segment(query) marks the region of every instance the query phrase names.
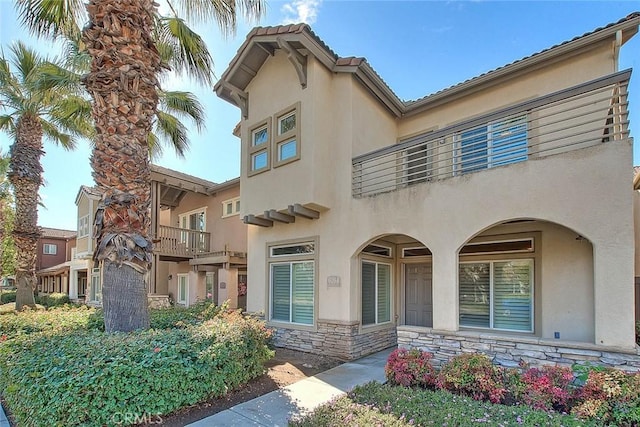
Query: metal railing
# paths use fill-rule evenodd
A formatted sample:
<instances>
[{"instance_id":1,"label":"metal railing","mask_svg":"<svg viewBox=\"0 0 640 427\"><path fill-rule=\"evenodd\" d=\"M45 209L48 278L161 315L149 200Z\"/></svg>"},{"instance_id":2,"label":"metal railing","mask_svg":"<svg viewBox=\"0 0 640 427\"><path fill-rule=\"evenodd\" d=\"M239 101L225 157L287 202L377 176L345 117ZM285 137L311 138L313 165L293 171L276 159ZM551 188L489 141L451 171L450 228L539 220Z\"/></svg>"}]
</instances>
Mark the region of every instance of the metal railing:
<instances>
[{"instance_id":1,"label":"metal railing","mask_svg":"<svg viewBox=\"0 0 640 427\"><path fill-rule=\"evenodd\" d=\"M356 157L352 161L352 191L354 197L363 197L396 190L420 183L434 181L487 169L584 148L611 141L629 138L628 124L627 91L631 71L627 70L526 102L436 131L422 134L393 145Z\"/></svg>"},{"instance_id":2,"label":"metal railing","mask_svg":"<svg viewBox=\"0 0 640 427\"><path fill-rule=\"evenodd\" d=\"M208 253L210 250L210 233L199 231L160 225L155 239L154 250L158 254L183 257L194 257L198 254L203 253Z\"/></svg>"}]
</instances>

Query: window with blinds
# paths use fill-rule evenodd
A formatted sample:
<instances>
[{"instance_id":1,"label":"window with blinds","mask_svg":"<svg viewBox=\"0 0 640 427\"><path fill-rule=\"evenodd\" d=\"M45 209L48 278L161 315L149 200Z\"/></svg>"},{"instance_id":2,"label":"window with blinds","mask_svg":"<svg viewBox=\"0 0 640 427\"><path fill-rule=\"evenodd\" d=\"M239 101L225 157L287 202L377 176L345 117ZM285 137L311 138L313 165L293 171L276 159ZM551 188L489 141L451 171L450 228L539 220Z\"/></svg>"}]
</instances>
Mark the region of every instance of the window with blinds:
<instances>
[{"instance_id":1,"label":"window with blinds","mask_svg":"<svg viewBox=\"0 0 640 427\"><path fill-rule=\"evenodd\" d=\"M313 261L304 261L300 262L271 263L271 280L272 284L271 301L271 319L286 322L312 325L314 316L314 284L315 270Z\"/></svg>"},{"instance_id":2,"label":"window with blinds","mask_svg":"<svg viewBox=\"0 0 640 427\"><path fill-rule=\"evenodd\" d=\"M362 325L369 325L389 322L391 319L391 265L368 261L362 261L362 268L361 285L362 290L361 294L362 308Z\"/></svg>"},{"instance_id":3,"label":"window with blinds","mask_svg":"<svg viewBox=\"0 0 640 427\"><path fill-rule=\"evenodd\" d=\"M533 268L534 264L532 259L519 259L517 260L460 263L459 276L459 320L461 326L487 328L529 332L533 332Z\"/></svg>"}]
</instances>

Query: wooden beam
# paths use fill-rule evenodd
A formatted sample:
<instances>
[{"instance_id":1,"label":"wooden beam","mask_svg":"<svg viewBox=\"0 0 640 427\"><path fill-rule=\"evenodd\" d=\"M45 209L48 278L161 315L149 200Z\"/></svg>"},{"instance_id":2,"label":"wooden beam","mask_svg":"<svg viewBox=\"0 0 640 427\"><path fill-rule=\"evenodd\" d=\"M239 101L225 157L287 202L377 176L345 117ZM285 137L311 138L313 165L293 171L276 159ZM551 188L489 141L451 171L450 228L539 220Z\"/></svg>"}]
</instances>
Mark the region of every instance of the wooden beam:
<instances>
[{"instance_id":1,"label":"wooden beam","mask_svg":"<svg viewBox=\"0 0 640 427\"><path fill-rule=\"evenodd\" d=\"M320 215L320 212L305 207L300 204L296 203L296 204L288 206L288 211L290 215L298 216L309 219L318 219Z\"/></svg>"},{"instance_id":2,"label":"wooden beam","mask_svg":"<svg viewBox=\"0 0 640 427\"><path fill-rule=\"evenodd\" d=\"M295 221L295 216L287 214L281 213L273 209L266 211L264 213L265 218L283 223L294 223Z\"/></svg>"},{"instance_id":3,"label":"wooden beam","mask_svg":"<svg viewBox=\"0 0 640 427\"><path fill-rule=\"evenodd\" d=\"M253 77L255 77L257 73L252 69L248 67L248 66L244 64L240 64L240 69L247 73Z\"/></svg>"},{"instance_id":4,"label":"wooden beam","mask_svg":"<svg viewBox=\"0 0 640 427\"><path fill-rule=\"evenodd\" d=\"M280 48L286 52L289 60L293 65L295 69L299 79L302 88L306 88L307 84L307 57L299 53L297 49L293 48L285 39L279 36L276 40Z\"/></svg>"},{"instance_id":5,"label":"wooden beam","mask_svg":"<svg viewBox=\"0 0 640 427\"><path fill-rule=\"evenodd\" d=\"M263 50L268 54L271 56L274 56L275 52L275 48L274 50L270 45L263 43L256 43L256 46Z\"/></svg>"},{"instance_id":6,"label":"wooden beam","mask_svg":"<svg viewBox=\"0 0 640 427\"><path fill-rule=\"evenodd\" d=\"M266 219L257 217L254 215L247 215L242 219L245 224L261 226L262 227L272 227L273 225L273 221Z\"/></svg>"}]
</instances>

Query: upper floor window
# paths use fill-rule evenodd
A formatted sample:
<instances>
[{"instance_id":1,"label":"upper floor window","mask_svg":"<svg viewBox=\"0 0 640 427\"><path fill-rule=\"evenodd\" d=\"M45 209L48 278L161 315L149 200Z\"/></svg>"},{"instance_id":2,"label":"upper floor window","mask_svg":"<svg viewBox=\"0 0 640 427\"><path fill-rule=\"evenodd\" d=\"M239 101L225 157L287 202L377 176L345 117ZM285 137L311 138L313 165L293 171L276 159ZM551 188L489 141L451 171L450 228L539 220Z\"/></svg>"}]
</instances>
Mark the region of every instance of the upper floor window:
<instances>
[{"instance_id":1,"label":"upper floor window","mask_svg":"<svg viewBox=\"0 0 640 427\"><path fill-rule=\"evenodd\" d=\"M275 147L275 155L274 166L276 167L300 159L300 144L299 119L300 103L298 103L276 114L276 135L274 147Z\"/></svg>"},{"instance_id":2,"label":"upper floor window","mask_svg":"<svg viewBox=\"0 0 640 427\"><path fill-rule=\"evenodd\" d=\"M250 131L249 158L249 162L248 175L252 175L269 169L270 165L271 135L271 119L269 118L254 126Z\"/></svg>"},{"instance_id":3,"label":"upper floor window","mask_svg":"<svg viewBox=\"0 0 640 427\"><path fill-rule=\"evenodd\" d=\"M527 144L527 115L520 115L492 122L461 132L458 137L459 149L458 154L457 165L459 173L465 173L527 160L528 149Z\"/></svg>"},{"instance_id":4,"label":"upper floor window","mask_svg":"<svg viewBox=\"0 0 640 427\"><path fill-rule=\"evenodd\" d=\"M46 242L43 246L43 253L45 254L52 255L56 255L57 253L57 245L53 244L46 244Z\"/></svg>"},{"instance_id":5,"label":"upper floor window","mask_svg":"<svg viewBox=\"0 0 640 427\"><path fill-rule=\"evenodd\" d=\"M240 208L240 198L236 196L236 198L223 201L222 204L222 218L227 217L239 214Z\"/></svg>"},{"instance_id":6,"label":"upper floor window","mask_svg":"<svg viewBox=\"0 0 640 427\"><path fill-rule=\"evenodd\" d=\"M78 236L76 237L80 238L85 237L89 235L89 215L85 215L85 216L79 218L78 221Z\"/></svg>"}]
</instances>

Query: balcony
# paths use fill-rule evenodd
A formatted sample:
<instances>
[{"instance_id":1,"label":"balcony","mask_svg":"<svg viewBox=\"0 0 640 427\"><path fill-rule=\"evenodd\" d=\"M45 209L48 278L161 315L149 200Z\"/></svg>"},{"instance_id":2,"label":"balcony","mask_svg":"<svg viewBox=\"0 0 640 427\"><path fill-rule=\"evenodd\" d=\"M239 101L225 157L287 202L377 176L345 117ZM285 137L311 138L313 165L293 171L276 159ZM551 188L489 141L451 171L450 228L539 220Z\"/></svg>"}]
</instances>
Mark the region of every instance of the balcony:
<instances>
[{"instance_id":1,"label":"balcony","mask_svg":"<svg viewBox=\"0 0 640 427\"><path fill-rule=\"evenodd\" d=\"M167 259L185 259L194 258L196 255L210 252L210 233L167 226L160 225L154 242L154 252Z\"/></svg>"},{"instance_id":2,"label":"balcony","mask_svg":"<svg viewBox=\"0 0 640 427\"><path fill-rule=\"evenodd\" d=\"M436 181L493 168L590 147L599 144L628 138L627 89L631 71L627 70L580 85L534 99L502 110L435 131L422 134L381 149L358 156L352 160L352 196L358 198L397 190L421 183Z\"/></svg>"}]
</instances>

